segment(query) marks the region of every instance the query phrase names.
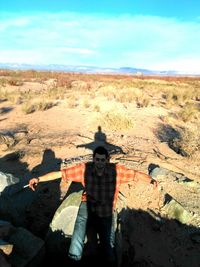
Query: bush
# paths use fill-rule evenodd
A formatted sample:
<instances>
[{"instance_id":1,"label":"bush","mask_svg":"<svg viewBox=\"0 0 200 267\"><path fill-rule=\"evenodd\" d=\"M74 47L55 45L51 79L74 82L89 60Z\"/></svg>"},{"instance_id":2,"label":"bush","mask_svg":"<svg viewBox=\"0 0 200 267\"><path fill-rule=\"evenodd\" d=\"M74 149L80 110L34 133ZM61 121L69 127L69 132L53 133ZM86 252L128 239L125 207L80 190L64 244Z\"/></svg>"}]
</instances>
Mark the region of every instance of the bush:
<instances>
[{"instance_id":1,"label":"bush","mask_svg":"<svg viewBox=\"0 0 200 267\"><path fill-rule=\"evenodd\" d=\"M124 115L120 113L116 113L115 111L110 111L106 113L101 117L101 123L105 128L113 130L124 130L129 129L133 127L133 123L131 119L131 118L124 114Z\"/></svg>"},{"instance_id":2,"label":"bush","mask_svg":"<svg viewBox=\"0 0 200 267\"><path fill-rule=\"evenodd\" d=\"M34 112L38 110L43 111L49 109L54 106L54 103L50 101L40 101L36 102L28 102L24 103L22 107L22 111L26 114L29 114Z\"/></svg>"},{"instance_id":3,"label":"bush","mask_svg":"<svg viewBox=\"0 0 200 267\"><path fill-rule=\"evenodd\" d=\"M175 138L170 141L169 146L178 153L182 155L183 156L189 157L193 157L196 153L197 151L199 154L200 150L200 133L198 130L199 125L193 129L185 128L180 130L180 136L179 138Z\"/></svg>"}]
</instances>

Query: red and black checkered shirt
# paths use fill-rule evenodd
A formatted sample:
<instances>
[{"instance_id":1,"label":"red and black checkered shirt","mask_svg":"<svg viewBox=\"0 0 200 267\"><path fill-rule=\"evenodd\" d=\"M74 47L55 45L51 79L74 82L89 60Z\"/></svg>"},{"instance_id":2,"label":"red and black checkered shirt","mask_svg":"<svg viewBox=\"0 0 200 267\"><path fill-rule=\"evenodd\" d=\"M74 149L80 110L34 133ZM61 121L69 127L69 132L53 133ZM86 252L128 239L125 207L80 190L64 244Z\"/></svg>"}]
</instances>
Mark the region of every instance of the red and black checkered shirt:
<instances>
[{"instance_id":1,"label":"red and black checkered shirt","mask_svg":"<svg viewBox=\"0 0 200 267\"><path fill-rule=\"evenodd\" d=\"M98 176L94 166L93 161L88 163L83 163L76 165L72 167L64 168L62 171L62 179L67 181L80 182L84 186L85 190L82 197L82 201L87 201L90 205L91 209L98 214L98 216L102 217L111 216L112 212L116 205L119 189L120 184L129 182L134 181L142 180L146 182L150 183L151 177L145 174L132 169L127 169L124 165L111 163L107 163L104 172L102 176Z\"/></svg>"}]
</instances>

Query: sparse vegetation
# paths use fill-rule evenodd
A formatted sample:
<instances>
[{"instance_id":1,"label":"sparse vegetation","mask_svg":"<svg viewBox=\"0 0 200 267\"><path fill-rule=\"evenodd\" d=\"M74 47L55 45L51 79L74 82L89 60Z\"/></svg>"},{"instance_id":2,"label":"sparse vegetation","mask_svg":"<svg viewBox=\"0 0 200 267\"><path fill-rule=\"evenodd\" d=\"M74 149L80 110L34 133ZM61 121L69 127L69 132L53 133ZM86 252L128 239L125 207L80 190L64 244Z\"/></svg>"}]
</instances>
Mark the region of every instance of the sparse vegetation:
<instances>
[{"instance_id":1,"label":"sparse vegetation","mask_svg":"<svg viewBox=\"0 0 200 267\"><path fill-rule=\"evenodd\" d=\"M190 130L189 128L180 129L180 134L179 138L176 138L172 139L170 144L171 146L175 151L180 153L181 155L189 157L196 158L197 154L197 152L199 157L200 149L200 133L198 130L200 126L200 125L196 125L198 126Z\"/></svg>"},{"instance_id":2,"label":"sparse vegetation","mask_svg":"<svg viewBox=\"0 0 200 267\"><path fill-rule=\"evenodd\" d=\"M191 103L192 104L188 103L178 112L177 117L178 115L178 119L179 118L184 122L193 121L191 120L197 119L197 121L200 117L200 107Z\"/></svg>"},{"instance_id":3,"label":"sparse vegetation","mask_svg":"<svg viewBox=\"0 0 200 267\"><path fill-rule=\"evenodd\" d=\"M25 114L29 114L34 112L37 111L44 111L48 109L49 109L55 105L53 102L46 100L40 101L42 100L40 100L36 101L32 102L32 101L24 103L22 106L22 110Z\"/></svg>"},{"instance_id":4,"label":"sparse vegetation","mask_svg":"<svg viewBox=\"0 0 200 267\"><path fill-rule=\"evenodd\" d=\"M133 122L131 118L125 114L122 114L114 110L105 113L101 115L100 120L99 120L101 125L103 125L106 129L117 130L125 130L129 129L133 127Z\"/></svg>"},{"instance_id":5,"label":"sparse vegetation","mask_svg":"<svg viewBox=\"0 0 200 267\"><path fill-rule=\"evenodd\" d=\"M164 124L169 125L180 134L178 140L169 129L167 142L171 144L176 145L183 149L187 155L192 156L192 152L186 149L186 145L193 147L192 151L197 150L198 145L196 140L199 138L196 127L200 120L200 77L162 77L114 75L86 74L74 73L44 72L31 70L27 71L16 71L0 70L0 97L1 101L9 101L14 105L22 104L22 110L26 115L36 111L41 111L49 109L57 103L58 105L63 102L67 103L67 108L73 109L79 106L87 109L92 106L93 111L100 113L102 124L109 129L116 130L129 129L133 126L133 122L129 115L131 110L138 109L156 107L168 110L168 115L164 117L160 115ZM108 111L105 106L110 107L112 111ZM192 133L188 133L188 125ZM116 107L112 110L111 103Z\"/></svg>"},{"instance_id":6,"label":"sparse vegetation","mask_svg":"<svg viewBox=\"0 0 200 267\"><path fill-rule=\"evenodd\" d=\"M93 109L95 112L100 112L100 106L99 105L95 105Z\"/></svg>"}]
</instances>

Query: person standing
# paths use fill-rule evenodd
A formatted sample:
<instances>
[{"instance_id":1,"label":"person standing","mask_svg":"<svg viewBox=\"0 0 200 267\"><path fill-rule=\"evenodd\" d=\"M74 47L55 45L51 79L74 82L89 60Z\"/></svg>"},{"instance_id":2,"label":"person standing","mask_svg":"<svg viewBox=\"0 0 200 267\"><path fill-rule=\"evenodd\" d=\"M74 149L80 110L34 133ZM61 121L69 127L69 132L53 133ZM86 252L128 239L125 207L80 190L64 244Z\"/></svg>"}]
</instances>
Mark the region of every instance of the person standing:
<instances>
[{"instance_id":1,"label":"person standing","mask_svg":"<svg viewBox=\"0 0 200 267\"><path fill-rule=\"evenodd\" d=\"M29 187L33 190L35 190L35 186L40 182L44 182L60 178L66 181L80 182L84 187L84 191L82 195L82 200L76 220L68 255L72 259L75 261L80 261L82 257L87 227L92 226L95 228L99 236L101 248L107 262L114 267L115 263L114 242L113 216L120 187L120 184L127 183L134 181L142 181L147 184L152 184L155 189L158 185L157 182L148 175L133 169L129 169L123 165L109 162L109 154L106 148L102 146L98 146L93 152L93 158L92 162L82 163L69 167L64 168L60 171L48 173L42 176L36 178L32 178L29 182Z\"/></svg>"}]
</instances>

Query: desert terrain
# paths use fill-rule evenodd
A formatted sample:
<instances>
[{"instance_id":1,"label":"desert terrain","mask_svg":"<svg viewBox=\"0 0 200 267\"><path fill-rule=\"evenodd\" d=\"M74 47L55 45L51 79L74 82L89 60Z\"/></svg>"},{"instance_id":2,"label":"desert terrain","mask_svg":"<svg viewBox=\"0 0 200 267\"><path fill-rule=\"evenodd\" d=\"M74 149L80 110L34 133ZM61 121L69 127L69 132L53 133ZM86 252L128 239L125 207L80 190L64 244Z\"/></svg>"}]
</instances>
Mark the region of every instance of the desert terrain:
<instances>
[{"instance_id":1,"label":"desert terrain","mask_svg":"<svg viewBox=\"0 0 200 267\"><path fill-rule=\"evenodd\" d=\"M0 171L13 174L21 179L28 181L31 177L35 177L60 168L64 159L68 160L68 165L88 160L91 156L92 151L97 144L106 144L111 154L111 161L120 162L134 169L147 173L151 164L157 165L174 173L181 174L198 184L200 179L200 77L151 77L128 75L83 74L51 72L23 71L15 71L1 70L0 75ZM163 267L167 266L196 267L200 266L200 242L196 237L195 241L188 235L189 229L199 234L200 230L200 198L199 189L185 186L177 182L176 178L163 177L158 180L163 190L175 199L192 215L192 220L184 224L170 218L162 211L162 204L160 198L160 193L141 183L125 185L121 188L122 195L126 200L126 212L122 231L123 235L123 254L122 266L142 266ZM54 187L47 184L39 187L40 197L31 204L27 213L27 228L37 236L44 237L55 211L67 192L65 185L60 184L60 196L55 196ZM149 215L148 210L154 211L165 222L161 227L154 227L153 217Z\"/></svg>"}]
</instances>

